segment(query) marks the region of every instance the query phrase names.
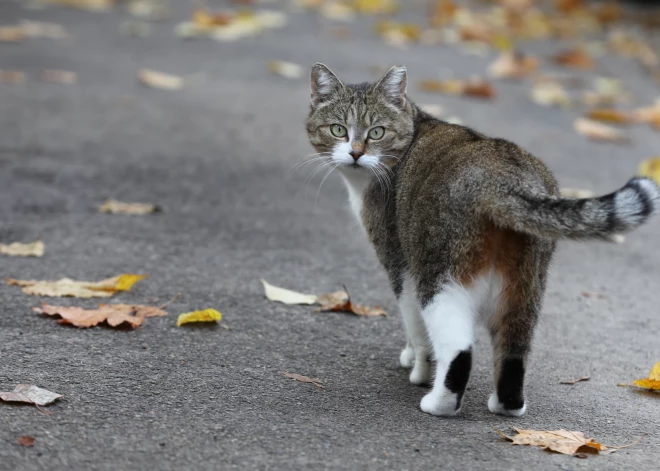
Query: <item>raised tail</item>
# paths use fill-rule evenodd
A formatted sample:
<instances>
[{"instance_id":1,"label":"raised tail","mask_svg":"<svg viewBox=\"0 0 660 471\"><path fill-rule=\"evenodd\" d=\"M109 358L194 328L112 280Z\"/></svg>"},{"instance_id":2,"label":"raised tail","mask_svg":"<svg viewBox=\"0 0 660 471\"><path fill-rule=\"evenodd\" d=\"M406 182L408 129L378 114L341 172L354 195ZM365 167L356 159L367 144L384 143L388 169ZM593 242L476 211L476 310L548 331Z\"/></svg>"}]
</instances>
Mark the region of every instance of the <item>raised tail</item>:
<instances>
[{"instance_id":1,"label":"raised tail","mask_svg":"<svg viewBox=\"0 0 660 471\"><path fill-rule=\"evenodd\" d=\"M660 187L650 178L637 177L632 179L620 189L605 196L580 199L568 199L559 197L534 195L514 190L498 199L490 198L481 206L487 216L500 226L541 237L554 238L615 240L617 235L630 231L641 225L653 214L660 211Z\"/></svg>"}]
</instances>

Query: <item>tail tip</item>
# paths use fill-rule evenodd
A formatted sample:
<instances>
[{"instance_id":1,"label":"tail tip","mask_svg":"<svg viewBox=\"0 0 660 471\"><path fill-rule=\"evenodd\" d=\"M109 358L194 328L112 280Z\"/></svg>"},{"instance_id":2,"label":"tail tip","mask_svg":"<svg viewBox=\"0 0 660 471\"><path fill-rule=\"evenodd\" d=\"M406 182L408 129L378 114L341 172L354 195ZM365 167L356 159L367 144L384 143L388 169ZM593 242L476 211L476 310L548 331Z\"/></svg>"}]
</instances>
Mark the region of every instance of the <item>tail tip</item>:
<instances>
[{"instance_id":1,"label":"tail tip","mask_svg":"<svg viewBox=\"0 0 660 471\"><path fill-rule=\"evenodd\" d=\"M644 177L634 177L622 188L615 193L614 201L615 209L615 217L621 230L626 231L638 226L646 221L653 214L660 212L660 188L656 182L652 179Z\"/></svg>"},{"instance_id":2,"label":"tail tip","mask_svg":"<svg viewBox=\"0 0 660 471\"><path fill-rule=\"evenodd\" d=\"M657 214L660 210L660 187L654 179L646 177L634 177L627 183L625 187L632 188L637 192L640 202L643 207L641 212L646 215Z\"/></svg>"}]
</instances>

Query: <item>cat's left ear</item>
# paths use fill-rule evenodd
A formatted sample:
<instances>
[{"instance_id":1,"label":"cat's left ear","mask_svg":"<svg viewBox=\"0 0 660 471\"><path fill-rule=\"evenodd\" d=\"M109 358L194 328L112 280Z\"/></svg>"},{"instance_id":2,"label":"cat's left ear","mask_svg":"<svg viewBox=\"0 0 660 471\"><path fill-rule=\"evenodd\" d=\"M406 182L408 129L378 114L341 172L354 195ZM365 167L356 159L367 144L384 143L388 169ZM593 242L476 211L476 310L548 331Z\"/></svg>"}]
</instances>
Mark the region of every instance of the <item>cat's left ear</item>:
<instances>
[{"instance_id":1,"label":"cat's left ear","mask_svg":"<svg viewBox=\"0 0 660 471\"><path fill-rule=\"evenodd\" d=\"M405 66L395 66L390 69L376 85L375 88L379 89L386 97L390 101L397 106L402 107L405 105L406 101L407 75L407 70Z\"/></svg>"}]
</instances>

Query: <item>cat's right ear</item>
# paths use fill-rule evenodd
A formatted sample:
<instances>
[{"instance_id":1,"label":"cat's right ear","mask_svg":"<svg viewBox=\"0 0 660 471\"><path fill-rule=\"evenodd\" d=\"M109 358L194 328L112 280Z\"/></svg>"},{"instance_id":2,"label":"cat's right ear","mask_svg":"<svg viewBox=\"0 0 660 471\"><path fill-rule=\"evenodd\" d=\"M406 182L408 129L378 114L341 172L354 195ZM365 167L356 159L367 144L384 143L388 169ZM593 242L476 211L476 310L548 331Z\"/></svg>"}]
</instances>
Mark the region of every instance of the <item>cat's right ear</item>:
<instances>
[{"instance_id":1,"label":"cat's right ear","mask_svg":"<svg viewBox=\"0 0 660 471\"><path fill-rule=\"evenodd\" d=\"M343 83L336 76L328 67L321 63L315 63L311 70L311 101L312 107L315 107L329 99L344 87Z\"/></svg>"}]
</instances>

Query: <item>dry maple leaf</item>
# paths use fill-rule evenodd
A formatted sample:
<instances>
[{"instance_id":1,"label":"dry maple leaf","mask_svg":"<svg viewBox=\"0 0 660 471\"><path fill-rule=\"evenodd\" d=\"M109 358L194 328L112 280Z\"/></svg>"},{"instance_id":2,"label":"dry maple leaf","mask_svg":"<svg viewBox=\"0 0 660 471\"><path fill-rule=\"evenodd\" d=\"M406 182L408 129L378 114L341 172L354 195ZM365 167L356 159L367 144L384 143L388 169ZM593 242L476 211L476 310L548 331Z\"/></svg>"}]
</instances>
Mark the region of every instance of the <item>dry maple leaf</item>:
<instances>
[{"instance_id":1,"label":"dry maple leaf","mask_svg":"<svg viewBox=\"0 0 660 471\"><path fill-rule=\"evenodd\" d=\"M631 114L619 110L613 109L601 108L597 108L589 111L587 115L588 118L593 120L606 122L616 124L629 124L632 122L633 118Z\"/></svg>"},{"instance_id":2,"label":"dry maple leaf","mask_svg":"<svg viewBox=\"0 0 660 471\"><path fill-rule=\"evenodd\" d=\"M317 304L318 296L314 295L305 294L282 288L277 287L270 284L263 279L260 279L263 285L266 298L269 300L291 305L298 305L302 304L309 305Z\"/></svg>"},{"instance_id":3,"label":"dry maple leaf","mask_svg":"<svg viewBox=\"0 0 660 471\"><path fill-rule=\"evenodd\" d=\"M4 281L11 285L21 286L24 293L38 296L87 298L98 297L111 297L117 292L130 290L135 283L145 278L147 275L123 274L118 276L102 280L98 282L76 281L68 278L52 281L47 280L43 281L35 280L19 280L8 278Z\"/></svg>"},{"instance_id":4,"label":"dry maple leaf","mask_svg":"<svg viewBox=\"0 0 660 471\"><path fill-rule=\"evenodd\" d=\"M653 367L648 377L648 378L639 379L634 381L633 385L639 388L652 391L660 391L660 362L657 362Z\"/></svg>"},{"instance_id":5,"label":"dry maple leaf","mask_svg":"<svg viewBox=\"0 0 660 471\"><path fill-rule=\"evenodd\" d=\"M25 80L25 73L21 71L13 70L0 70L0 83L15 83L13 84L23 83Z\"/></svg>"},{"instance_id":6,"label":"dry maple leaf","mask_svg":"<svg viewBox=\"0 0 660 471\"><path fill-rule=\"evenodd\" d=\"M7 402L21 402L33 404L38 406L42 406L50 404L63 396L59 394L28 384L19 384L10 392L0 392L0 399Z\"/></svg>"},{"instance_id":7,"label":"dry maple leaf","mask_svg":"<svg viewBox=\"0 0 660 471\"><path fill-rule=\"evenodd\" d=\"M35 257L40 257L44 255L45 251L45 244L41 241L35 241L35 242L26 244L24 243L15 242L7 245L0 243L0 254L12 256Z\"/></svg>"},{"instance_id":8,"label":"dry maple leaf","mask_svg":"<svg viewBox=\"0 0 660 471\"><path fill-rule=\"evenodd\" d=\"M149 69L141 69L138 74L138 78L141 83L155 89L172 90L177 90L182 89L184 85L184 81L183 77L165 73Z\"/></svg>"},{"instance_id":9,"label":"dry maple leaf","mask_svg":"<svg viewBox=\"0 0 660 471\"><path fill-rule=\"evenodd\" d=\"M325 389L325 387L320 379L316 378L312 378L302 375L294 373L289 373L285 371L281 371L282 375L288 378L293 379L299 382L308 383L312 384L320 389Z\"/></svg>"},{"instance_id":10,"label":"dry maple leaf","mask_svg":"<svg viewBox=\"0 0 660 471\"><path fill-rule=\"evenodd\" d=\"M575 385L576 383L590 380L590 376L583 376L585 377L581 377L574 380L566 381L562 381L558 384L569 385Z\"/></svg>"},{"instance_id":11,"label":"dry maple leaf","mask_svg":"<svg viewBox=\"0 0 660 471\"><path fill-rule=\"evenodd\" d=\"M100 304L98 309L85 309L78 307L74 307L54 306L43 303L41 307L33 307L32 310L38 313L54 316L54 315L61 316L60 324L68 324L83 328L93 327L105 321L112 327L118 327L125 323L131 327L139 327L143 322L146 317L156 317L165 316L168 314L161 309L156 307L140 305L116 304L112 305Z\"/></svg>"},{"instance_id":12,"label":"dry maple leaf","mask_svg":"<svg viewBox=\"0 0 660 471\"><path fill-rule=\"evenodd\" d=\"M563 51L553 57L554 62L560 65L577 69L589 70L594 68L595 64L594 61L587 51L583 48L576 48L564 51Z\"/></svg>"},{"instance_id":13,"label":"dry maple leaf","mask_svg":"<svg viewBox=\"0 0 660 471\"><path fill-rule=\"evenodd\" d=\"M21 446L29 447L33 446L36 440L35 437L26 435L24 436L19 437L18 442Z\"/></svg>"},{"instance_id":14,"label":"dry maple leaf","mask_svg":"<svg viewBox=\"0 0 660 471\"><path fill-rule=\"evenodd\" d=\"M549 431L542 431L518 429L514 427L517 435L511 437L498 430L495 431L504 439L511 442L515 445L539 446L546 450L568 455L575 455L579 453L587 453L596 454L601 451L605 451L609 448L593 440L593 438L586 438L582 432L574 432L565 430Z\"/></svg>"},{"instance_id":15,"label":"dry maple leaf","mask_svg":"<svg viewBox=\"0 0 660 471\"><path fill-rule=\"evenodd\" d=\"M159 206L149 203L130 203L109 199L108 199L99 207L99 211L103 213L137 215L143 215L162 211Z\"/></svg>"},{"instance_id":16,"label":"dry maple leaf","mask_svg":"<svg viewBox=\"0 0 660 471\"><path fill-rule=\"evenodd\" d=\"M480 78L474 78L466 80L454 79L445 81L437 80L423 80L418 83L422 90L430 92L437 92L455 95L461 95L484 99L491 99L495 97L496 93L494 87L487 81Z\"/></svg>"},{"instance_id":17,"label":"dry maple leaf","mask_svg":"<svg viewBox=\"0 0 660 471\"><path fill-rule=\"evenodd\" d=\"M387 316L386 312L378 306L370 307L353 303L350 298L348 291L345 286L343 291L339 291L322 295L319 296L317 302L322 305L314 312L344 312L366 317Z\"/></svg>"},{"instance_id":18,"label":"dry maple leaf","mask_svg":"<svg viewBox=\"0 0 660 471\"><path fill-rule=\"evenodd\" d=\"M640 165L639 170L639 175L649 177L655 180L658 185L660 185L660 158L658 157L648 159L644 160Z\"/></svg>"},{"instance_id":19,"label":"dry maple leaf","mask_svg":"<svg viewBox=\"0 0 660 471\"><path fill-rule=\"evenodd\" d=\"M538 59L531 56L527 56L518 52L503 52L489 67L489 74L495 78L521 79L533 73L538 67L539 63Z\"/></svg>"},{"instance_id":20,"label":"dry maple leaf","mask_svg":"<svg viewBox=\"0 0 660 471\"><path fill-rule=\"evenodd\" d=\"M630 140L628 136L619 130L610 126L591 120L584 118L578 118L574 124L574 129L580 134L592 140L623 143L628 143Z\"/></svg>"},{"instance_id":21,"label":"dry maple leaf","mask_svg":"<svg viewBox=\"0 0 660 471\"><path fill-rule=\"evenodd\" d=\"M283 61L268 61L268 69L270 73L286 78L291 79L297 79L302 77L305 73L305 69L300 65L295 63Z\"/></svg>"}]
</instances>

